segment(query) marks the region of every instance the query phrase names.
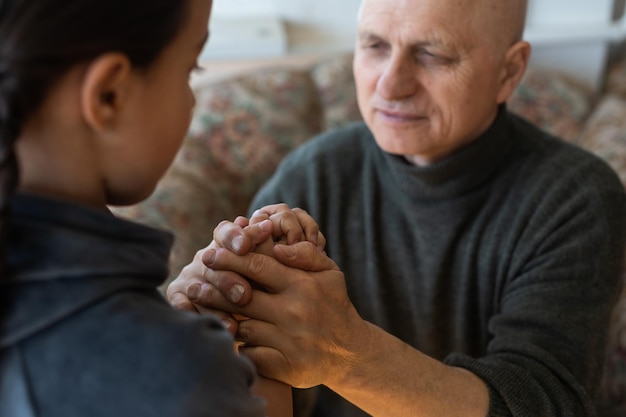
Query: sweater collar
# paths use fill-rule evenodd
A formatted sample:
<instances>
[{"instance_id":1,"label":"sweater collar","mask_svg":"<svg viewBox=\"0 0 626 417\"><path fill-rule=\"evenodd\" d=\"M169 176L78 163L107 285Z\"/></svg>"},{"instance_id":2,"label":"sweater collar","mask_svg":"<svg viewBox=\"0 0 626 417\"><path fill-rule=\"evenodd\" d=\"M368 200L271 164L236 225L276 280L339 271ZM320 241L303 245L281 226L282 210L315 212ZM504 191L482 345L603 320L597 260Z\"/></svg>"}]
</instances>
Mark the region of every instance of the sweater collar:
<instances>
[{"instance_id":1,"label":"sweater collar","mask_svg":"<svg viewBox=\"0 0 626 417\"><path fill-rule=\"evenodd\" d=\"M416 166L408 162L402 156L384 153L385 160L389 167L392 177L403 193L414 199L439 199L455 197L467 192L483 183L506 161L512 145L512 140L508 115L505 105L501 105L495 120L489 128L477 139L447 158L427 166Z\"/></svg>"},{"instance_id":2,"label":"sweater collar","mask_svg":"<svg viewBox=\"0 0 626 417\"><path fill-rule=\"evenodd\" d=\"M65 201L27 194L19 194L12 200L12 225L9 238L8 261L10 272L9 283L16 283L107 276L153 276L163 280L167 275L167 261L173 238L169 233L117 218L111 213Z\"/></svg>"},{"instance_id":3,"label":"sweater collar","mask_svg":"<svg viewBox=\"0 0 626 417\"><path fill-rule=\"evenodd\" d=\"M173 237L168 233L116 218L111 213L52 199L23 194L15 197L12 202L12 213L7 254L9 273L0 284L0 303L3 320L0 327L0 349L12 345L54 325L116 292L141 289L155 291L167 275L167 260Z\"/></svg>"}]
</instances>

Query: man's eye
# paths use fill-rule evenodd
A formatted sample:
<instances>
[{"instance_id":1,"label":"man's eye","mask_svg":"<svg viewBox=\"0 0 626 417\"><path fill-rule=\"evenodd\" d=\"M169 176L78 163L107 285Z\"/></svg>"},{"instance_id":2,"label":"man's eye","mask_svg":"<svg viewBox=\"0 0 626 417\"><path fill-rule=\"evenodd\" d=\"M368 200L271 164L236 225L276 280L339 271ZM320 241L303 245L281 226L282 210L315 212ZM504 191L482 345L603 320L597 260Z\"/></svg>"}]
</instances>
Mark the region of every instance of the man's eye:
<instances>
[{"instance_id":1,"label":"man's eye","mask_svg":"<svg viewBox=\"0 0 626 417\"><path fill-rule=\"evenodd\" d=\"M373 43L368 43L364 45L364 48L368 50L377 51L383 51L387 49L389 45L383 42L371 42Z\"/></svg>"},{"instance_id":2,"label":"man's eye","mask_svg":"<svg viewBox=\"0 0 626 417\"><path fill-rule=\"evenodd\" d=\"M454 60L447 57L448 56L443 56L426 50L422 50L416 53L416 60L426 63L436 65L447 65L452 64Z\"/></svg>"},{"instance_id":3,"label":"man's eye","mask_svg":"<svg viewBox=\"0 0 626 417\"><path fill-rule=\"evenodd\" d=\"M421 50L417 53L419 57L423 57L429 59L434 59L439 58L439 56L433 53L426 50Z\"/></svg>"}]
</instances>

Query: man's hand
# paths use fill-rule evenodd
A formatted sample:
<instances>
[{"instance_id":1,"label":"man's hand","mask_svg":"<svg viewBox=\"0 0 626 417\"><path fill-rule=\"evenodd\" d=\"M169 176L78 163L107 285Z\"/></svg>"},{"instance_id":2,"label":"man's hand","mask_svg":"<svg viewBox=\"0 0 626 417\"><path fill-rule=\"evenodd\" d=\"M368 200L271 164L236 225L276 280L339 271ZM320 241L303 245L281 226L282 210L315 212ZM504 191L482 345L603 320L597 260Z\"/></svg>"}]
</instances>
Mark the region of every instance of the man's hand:
<instances>
[{"instance_id":1,"label":"man's hand","mask_svg":"<svg viewBox=\"0 0 626 417\"><path fill-rule=\"evenodd\" d=\"M168 286L167 296L171 304L176 308L203 313L209 312L221 317L224 323L234 335L237 330L238 321L228 314L212 309L211 301L218 292L235 304L244 305L249 304L252 293L250 282L239 274L229 271L217 271L207 268L202 259L207 250L217 248L224 248L240 255L253 251L272 256L275 242L290 244L305 240L312 242L322 251L325 246L325 238L320 232L317 224L305 211L298 208L291 209L285 204L277 204L264 207L256 211L249 220L244 217L239 217L233 222L223 221L214 229L213 240L209 246L197 252L191 264L187 265L176 279Z\"/></svg>"},{"instance_id":2,"label":"man's hand","mask_svg":"<svg viewBox=\"0 0 626 417\"><path fill-rule=\"evenodd\" d=\"M211 308L251 318L239 323L237 339L244 344L239 350L254 361L260 374L266 377L279 380L296 387L303 388L337 383L351 371L365 356L370 344L370 325L361 319L348 297L343 274L334 262L308 241L290 245L275 245L274 257L253 253L241 256L224 249L211 249L204 253L204 260L208 267L214 270L229 270L248 277L266 288L268 292L255 290L250 302L246 305L234 304L216 292L211 293L209 303Z\"/></svg>"},{"instance_id":3,"label":"man's hand","mask_svg":"<svg viewBox=\"0 0 626 417\"><path fill-rule=\"evenodd\" d=\"M269 220L250 225L247 218L239 217L233 222L222 221L214 231L214 239L210 245L196 253L192 262L183 269L180 275L167 287L167 298L174 307L185 310L200 312L203 303L198 306L194 305L194 301L210 298L210 293L217 290L227 295L231 301L246 304L251 295L249 282L235 274L230 274L225 271L215 275L202 263L202 257L208 249L224 247L238 254L245 254L254 249L260 244L271 238L273 226Z\"/></svg>"}]
</instances>

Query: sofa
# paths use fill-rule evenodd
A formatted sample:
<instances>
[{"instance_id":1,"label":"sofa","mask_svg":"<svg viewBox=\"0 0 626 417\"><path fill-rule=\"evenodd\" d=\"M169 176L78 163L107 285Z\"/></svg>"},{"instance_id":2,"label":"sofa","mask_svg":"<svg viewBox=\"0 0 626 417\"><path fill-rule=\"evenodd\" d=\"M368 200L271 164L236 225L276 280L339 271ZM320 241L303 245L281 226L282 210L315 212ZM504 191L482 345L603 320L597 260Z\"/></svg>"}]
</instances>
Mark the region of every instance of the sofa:
<instances>
[{"instance_id":1,"label":"sofa","mask_svg":"<svg viewBox=\"0 0 626 417\"><path fill-rule=\"evenodd\" d=\"M280 61L262 65L240 63L238 67L217 67L219 76L199 78L194 84L197 104L188 133L177 157L151 197L139 204L129 207L111 207L115 213L150 225L171 230L176 238L170 261L170 279L178 275L183 266L190 262L196 251L210 242L214 227L222 220L246 214L251 199L287 153L323 130L335 128L360 119L354 87L351 55L345 53L288 63ZM589 150L605 160L618 174L626 188L626 62L618 62L608 70L605 91L598 93L562 73L540 68L530 68L508 105L510 110L523 116L550 132ZM620 297L612 323L604 376L598 399L600 415L604 417L626 416L626 291ZM206 72L212 72L210 63Z\"/></svg>"}]
</instances>

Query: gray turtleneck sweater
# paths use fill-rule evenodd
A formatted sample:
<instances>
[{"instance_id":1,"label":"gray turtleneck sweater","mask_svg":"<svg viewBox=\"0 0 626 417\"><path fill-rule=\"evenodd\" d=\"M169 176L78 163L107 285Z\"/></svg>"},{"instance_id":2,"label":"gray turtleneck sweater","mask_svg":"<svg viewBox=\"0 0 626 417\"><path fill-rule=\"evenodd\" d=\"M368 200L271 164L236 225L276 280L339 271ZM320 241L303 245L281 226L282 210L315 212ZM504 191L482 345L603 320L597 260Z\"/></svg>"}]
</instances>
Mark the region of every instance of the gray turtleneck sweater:
<instances>
[{"instance_id":1,"label":"gray turtleneck sweater","mask_svg":"<svg viewBox=\"0 0 626 417\"><path fill-rule=\"evenodd\" d=\"M610 313L617 296L624 249L626 199L622 185L607 165L585 151L550 136L501 108L494 124L479 139L447 159L427 167L411 166L401 157L383 153L364 124L355 124L342 130L326 133L304 145L287 158L253 202L252 209L281 201L307 210L318 222L328 241L327 252L344 271L349 294L360 315L428 355L476 373L490 388L490 416L594 416L592 399L601 374ZM366 415L328 390L321 389L314 414L321 417L350 417Z\"/></svg>"}]
</instances>

